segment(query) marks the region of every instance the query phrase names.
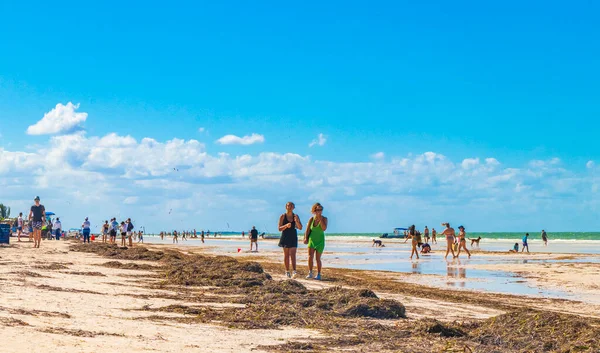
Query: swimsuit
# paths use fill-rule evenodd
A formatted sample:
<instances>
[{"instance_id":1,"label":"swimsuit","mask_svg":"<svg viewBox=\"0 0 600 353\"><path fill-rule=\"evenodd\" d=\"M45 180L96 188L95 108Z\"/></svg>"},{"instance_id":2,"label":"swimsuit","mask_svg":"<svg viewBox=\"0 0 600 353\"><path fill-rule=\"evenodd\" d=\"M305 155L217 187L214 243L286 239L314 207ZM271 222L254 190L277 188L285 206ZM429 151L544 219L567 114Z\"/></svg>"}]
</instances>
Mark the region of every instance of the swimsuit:
<instances>
[{"instance_id":1,"label":"swimsuit","mask_svg":"<svg viewBox=\"0 0 600 353\"><path fill-rule=\"evenodd\" d=\"M309 236L308 247L309 248L315 249L318 253L322 254L324 250L325 244L325 236L324 232L321 227L321 224L315 225L313 220L311 227L311 231Z\"/></svg>"}]
</instances>

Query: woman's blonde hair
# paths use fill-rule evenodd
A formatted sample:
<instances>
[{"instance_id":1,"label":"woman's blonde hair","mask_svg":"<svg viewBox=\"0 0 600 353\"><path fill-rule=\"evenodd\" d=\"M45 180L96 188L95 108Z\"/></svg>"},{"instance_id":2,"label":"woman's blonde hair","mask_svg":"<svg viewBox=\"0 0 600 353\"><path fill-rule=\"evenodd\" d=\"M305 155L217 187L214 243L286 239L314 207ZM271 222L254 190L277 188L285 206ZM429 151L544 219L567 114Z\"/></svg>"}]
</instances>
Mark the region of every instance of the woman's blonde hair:
<instances>
[{"instance_id":1,"label":"woman's blonde hair","mask_svg":"<svg viewBox=\"0 0 600 353\"><path fill-rule=\"evenodd\" d=\"M311 213L315 213L317 208L319 208L323 209L323 206L319 203L318 202L314 204L311 208Z\"/></svg>"}]
</instances>

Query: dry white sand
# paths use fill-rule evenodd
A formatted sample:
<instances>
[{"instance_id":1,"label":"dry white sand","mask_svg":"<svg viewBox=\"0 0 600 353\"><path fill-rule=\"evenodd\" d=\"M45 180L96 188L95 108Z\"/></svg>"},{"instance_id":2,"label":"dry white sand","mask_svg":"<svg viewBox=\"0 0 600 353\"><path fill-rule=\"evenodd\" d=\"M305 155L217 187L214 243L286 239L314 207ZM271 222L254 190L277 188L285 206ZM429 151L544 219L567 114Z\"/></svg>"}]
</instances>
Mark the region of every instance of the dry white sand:
<instances>
[{"instance_id":1,"label":"dry white sand","mask_svg":"<svg viewBox=\"0 0 600 353\"><path fill-rule=\"evenodd\" d=\"M135 297L140 294L150 294L163 292L140 287L135 281L150 272L107 268L97 265L110 261L92 254L69 252L67 242L43 241L41 249L33 249L30 242L0 248L0 331L3 337L0 351L5 352L234 352L257 352L258 345L279 345L291 339L298 340L308 339L319 334L313 331L289 328L278 330L234 330L219 326L143 320L151 313L141 311L130 311L148 305L156 307L174 304L187 304L177 300ZM54 263L67 263L68 269L54 270L35 268ZM66 273L75 271L80 272L88 271L99 272L106 276L89 276ZM45 277L33 277L24 271L36 273ZM94 337L84 337L79 334L89 335Z\"/></svg>"}]
</instances>

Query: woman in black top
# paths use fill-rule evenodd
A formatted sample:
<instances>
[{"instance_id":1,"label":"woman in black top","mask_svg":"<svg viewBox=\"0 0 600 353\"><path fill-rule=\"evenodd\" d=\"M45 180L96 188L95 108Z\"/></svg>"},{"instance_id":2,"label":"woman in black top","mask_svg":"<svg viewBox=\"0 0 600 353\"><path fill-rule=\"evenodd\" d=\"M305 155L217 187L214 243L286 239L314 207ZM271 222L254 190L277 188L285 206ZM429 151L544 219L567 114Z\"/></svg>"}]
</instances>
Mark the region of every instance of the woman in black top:
<instances>
[{"instance_id":1,"label":"woman in black top","mask_svg":"<svg viewBox=\"0 0 600 353\"><path fill-rule=\"evenodd\" d=\"M282 247L284 251L284 263L286 270L286 276L289 278L295 278L297 274L296 269L296 253L298 242L297 230L302 230L302 225L298 215L293 213L295 206L293 202L288 202L286 205L286 212L280 216L278 230L282 232L279 243L279 247ZM290 259L292 264L293 273L290 275Z\"/></svg>"},{"instance_id":2,"label":"woman in black top","mask_svg":"<svg viewBox=\"0 0 600 353\"><path fill-rule=\"evenodd\" d=\"M40 199L38 195L34 200L35 204L30 209L29 219L32 225L33 230L34 242L34 248L39 248L41 243L41 230L46 219L45 211L45 207L40 204Z\"/></svg>"}]
</instances>

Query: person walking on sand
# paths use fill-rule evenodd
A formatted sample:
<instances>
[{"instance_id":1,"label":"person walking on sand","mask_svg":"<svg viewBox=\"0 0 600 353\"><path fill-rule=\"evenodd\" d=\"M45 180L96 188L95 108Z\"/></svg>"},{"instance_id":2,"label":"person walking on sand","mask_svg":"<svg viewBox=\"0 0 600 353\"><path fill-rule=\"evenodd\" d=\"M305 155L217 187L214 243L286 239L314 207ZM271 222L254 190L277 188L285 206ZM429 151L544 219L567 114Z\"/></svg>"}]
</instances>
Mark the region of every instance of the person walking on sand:
<instances>
[{"instance_id":1,"label":"person walking on sand","mask_svg":"<svg viewBox=\"0 0 600 353\"><path fill-rule=\"evenodd\" d=\"M258 237L258 232L255 227L256 226L253 226L251 231L250 232L250 250L251 252L253 247L252 244L255 244L256 250L257 252L258 250L258 241L257 243Z\"/></svg>"},{"instance_id":2,"label":"person walking on sand","mask_svg":"<svg viewBox=\"0 0 600 353\"><path fill-rule=\"evenodd\" d=\"M455 235L455 230L451 227L449 223L442 223L442 227L443 226L447 227L444 230L441 234L445 236L447 241L447 248L446 253L444 258L447 258L449 252L452 252L453 258L456 258L455 253L453 248Z\"/></svg>"},{"instance_id":3,"label":"person walking on sand","mask_svg":"<svg viewBox=\"0 0 600 353\"><path fill-rule=\"evenodd\" d=\"M432 227L432 233L431 231L432 239L431 237L432 243L433 243L437 244L436 235L437 237L437 232L434 227L433 229Z\"/></svg>"},{"instance_id":4,"label":"person walking on sand","mask_svg":"<svg viewBox=\"0 0 600 353\"><path fill-rule=\"evenodd\" d=\"M325 232L328 226L328 221L327 217L323 216L323 206L317 202L312 207L310 212L314 215L309 219L304 238L304 244L308 244L308 254L309 252L308 264L309 272L306 278L309 279L313 278L316 280L321 280L321 276L322 264L321 257L323 253L325 245ZM316 256L317 271L317 275L313 277L313 261Z\"/></svg>"},{"instance_id":5,"label":"person walking on sand","mask_svg":"<svg viewBox=\"0 0 600 353\"><path fill-rule=\"evenodd\" d=\"M541 237L544 243L544 246L547 246L548 239L547 234L544 229L543 231L542 229Z\"/></svg>"},{"instance_id":6,"label":"person walking on sand","mask_svg":"<svg viewBox=\"0 0 600 353\"><path fill-rule=\"evenodd\" d=\"M138 231L138 242L139 244L141 241L142 245L144 241L143 240L143 233L142 231Z\"/></svg>"},{"instance_id":7,"label":"person walking on sand","mask_svg":"<svg viewBox=\"0 0 600 353\"><path fill-rule=\"evenodd\" d=\"M20 239L20 238L23 231L23 214L24 213L20 212L17 221L17 232L18 242L22 241Z\"/></svg>"},{"instance_id":8,"label":"person walking on sand","mask_svg":"<svg viewBox=\"0 0 600 353\"><path fill-rule=\"evenodd\" d=\"M57 217L55 220L53 227L53 231L55 232L55 238L56 240L60 240L62 232L62 225L59 218Z\"/></svg>"},{"instance_id":9,"label":"person walking on sand","mask_svg":"<svg viewBox=\"0 0 600 353\"><path fill-rule=\"evenodd\" d=\"M126 247L127 228L127 225L123 220L120 225L121 241L121 245L122 247Z\"/></svg>"},{"instance_id":10,"label":"person walking on sand","mask_svg":"<svg viewBox=\"0 0 600 353\"><path fill-rule=\"evenodd\" d=\"M201 242L204 243L205 235L204 230L202 230L201 233Z\"/></svg>"},{"instance_id":11,"label":"person walking on sand","mask_svg":"<svg viewBox=\"0 0 600 353\"><path fill-rule=\"evenodd\" d=\"M30 223L33 230L34 248L39 248L41 243L41 231L46 219L45 207L40 204L40 199L37 195L34 200L34 205L30 209L30 213L28 218Z\"/></svg>"},{"instance_id":12,"label":"person walking on sand","mask_svg":"<svg viewBox=\"0 0 600 353\"><path fill-rule=\"evenodd\" d=\"M521 252L524 252L525 249L527 249L527 253L529 253L528 240L529 235L527 232L526 234L522 239L522 248Z\"/></svg>"},{"instance_id":13,"label":"person walking on sand","mask_svg":"<svg viewBox=\"0 0 600 353\"><path fill-rule=\"evenodd\" d=\"M412 245L410 258L412 259L414 254L415 256L416 254L417 259L419 259L419 253L417 248L421 242L421 240L420 233L415 229L415 225L411 225L409 228L409 234L412 239L411 245Z\"/></svg>"},{"instance_id":14,"label":"person walking on sand","mask_svg":"<svg viewBox=\"0 0 600 353\"><path fill-rule=\"evenodd\" d=\"M458 227L459 231L459 237L458 235L459 240L458 251L456 257L457 258L458 258L460 254L461 248L464 249L467 253L469 258L471 257L471 253L469 251L466 246L466 234L465 229L462 225Z\"/></svg>"},{"instance_id":15,"label":"person walking on sand","mask_svg":"<svg viewBox=\"0 0 600 353\"><path fill-rule=\"evenodd\" d=\"M293 213L295 206L293 202L288 202L286 205L286 212L280 216L278 229L282 232L278 246L283 248L284 254L284 263L286 271L286 276L289 278L295 278L297 274L296 267L296 255L298 243L297 230L302 230L302 225L298 215ZM293 273L290 273L290 260L293 269Z\"/></svg>"},{"instance_id":16,"label":"person walking on sand","mask_svg":"<svg viewBox=\"0 0 600 353\"><path fill-rule=\"evenodd\" d=\"M424 239L425 243L429 243L430 238L430 234L429 230L427 226L425 226L424 231Z\"/></svg>"},{"instance_id":17,"label":"person walking on sand","mask_svg":"<svg viewBox=\"0 0 600 353\"><path fill-rule=\"evenodd\" d=\"M178 243L178 235L176 230L174 230L173 233L173 243Z\"/></svg>"},{"instance_id":18,"label":"person walking on sand","mask_svg":"<svg viewBox=\"0 0 600 353\"><path fill-rule=\"evenodd\" d=\"M84 243L87 241L89 244L90 242L91 225L88 219L88 217L87 216L82 224L83 242Z\"/></svg>"}]
</instances>

